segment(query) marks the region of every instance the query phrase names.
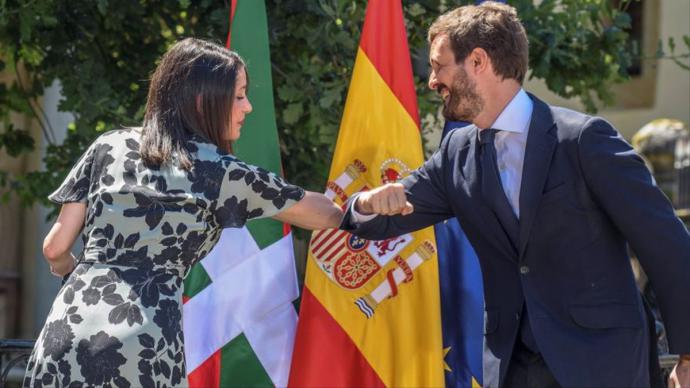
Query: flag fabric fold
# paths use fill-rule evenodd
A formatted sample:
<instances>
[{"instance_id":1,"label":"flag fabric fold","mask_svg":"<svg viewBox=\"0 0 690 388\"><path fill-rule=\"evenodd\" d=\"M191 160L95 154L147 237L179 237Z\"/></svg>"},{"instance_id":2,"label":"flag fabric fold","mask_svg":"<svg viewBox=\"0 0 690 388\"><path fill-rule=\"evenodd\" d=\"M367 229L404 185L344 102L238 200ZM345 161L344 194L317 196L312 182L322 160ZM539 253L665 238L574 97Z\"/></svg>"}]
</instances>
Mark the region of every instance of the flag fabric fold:
<instances>
[{"instance_id":1,"label":"flag fabric fold","mask_svg":"<svg viewBox=\"0 0 690 388\"><path fill-rule=\"evenodd\" d=\"M342 231L328 230L314 232L310 246L289 384L295 387L352 386L365 387L388 386L440 386L444 384L438 274L433 228L381 241L367 241ZM369 1L325 194L341 205L352 193L401 179L423 163L423 156L415 92L401 1Z\"/></svg>"},{"instance_id":2,"label":"flag fabric fold","mask_svg":"<svg viewBox=\"0 0 690 388\"><path fill-rule=\"evenodd\" d=\"M293 302L299 296L291 235L282 223L270 219L252 220L242 229L225 229L216 247L199 263L194 266L185 281L183 316L186 368L191 387L245 386L286 386L294 341L297 317ZM251 78L250 94L254 111L247 116L240 140L234 146L235 155L246 162L280 173L280 154L275 120L265 4L261 1L231 1L230 8L230 28L227 45L244 58Z\"/></svg>"}]
</instances>

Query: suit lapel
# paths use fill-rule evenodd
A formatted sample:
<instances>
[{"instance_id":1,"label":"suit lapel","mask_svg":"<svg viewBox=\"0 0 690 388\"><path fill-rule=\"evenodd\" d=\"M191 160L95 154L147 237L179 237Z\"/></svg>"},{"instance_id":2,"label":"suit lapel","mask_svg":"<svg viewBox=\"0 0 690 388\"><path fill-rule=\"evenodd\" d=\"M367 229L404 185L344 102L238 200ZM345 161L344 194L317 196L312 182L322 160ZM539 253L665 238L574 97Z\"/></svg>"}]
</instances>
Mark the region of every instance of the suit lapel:
<instances>
[{"instance_id":1,"label":"suit lapel","mask_svg":"<svg viewBox=\"0 0 690 388\"><path fill-rule=\"evenodd\" d=\"M516 254L515 249L508 236L504 231L496 215L489 207L485 205L481 199L481 184L478 173L479 164L478 135L478 128L472 124L472 129L469 133L469 148L463 168L463 173L468 186L468 190L473 201L472 206L475 208L477 217L476 222L482 230L487 239L496 245L500 250L504 252L506 257L515 258Z\"/></svg>"},{"instance_id":2,"label":"suit lapel","mask_svg":"<svg viewBox=\"0 0 690 388\"><path fill-rule=\"evenodd\" d=\"M521 258L524 253L532 226L550 167L552 157L556 147L557 139L553 131L555 124L549 106L534 96L530 94L534 104L528 135L524 159L520 197L520 240L519 253Z\"/></svg>"}]
</instances>

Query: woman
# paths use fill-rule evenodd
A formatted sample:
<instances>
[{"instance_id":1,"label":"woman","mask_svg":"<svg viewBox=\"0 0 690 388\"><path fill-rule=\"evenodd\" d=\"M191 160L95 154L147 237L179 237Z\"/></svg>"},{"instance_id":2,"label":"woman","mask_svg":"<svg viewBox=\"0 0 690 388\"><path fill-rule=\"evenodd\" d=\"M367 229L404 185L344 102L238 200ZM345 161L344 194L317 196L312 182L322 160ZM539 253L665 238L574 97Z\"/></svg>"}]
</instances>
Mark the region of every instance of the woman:
<instances>
[{"instance_id":1,"label":"woman","mask_svg":"<svg viewBox=\"0 0 690 388\"><path fill-rule=\"evenodd\" d=\"M340 222L341 210L324 196L289 184L273 173L244 163L230 154L232 142L238 139L245 116L253 109L247 96L248 79L244 63L238 55L219 46L196 39L185 39L172 47L163 57L152 78L142 128L112 131L101 136L93 143L50 199L63 205L57 220L44 242L44 252L54 274L61 276L73 272L58 294L29 362L23 386L109 386L113 387L186 385L181 317L181 296L183 280L190 268L213 248L224 227L241 227L251 218L269 217L310 229L335 228ZM84 242L84 256L76 265L70 250L80 231Z\"/></svg>"}]
</instances>

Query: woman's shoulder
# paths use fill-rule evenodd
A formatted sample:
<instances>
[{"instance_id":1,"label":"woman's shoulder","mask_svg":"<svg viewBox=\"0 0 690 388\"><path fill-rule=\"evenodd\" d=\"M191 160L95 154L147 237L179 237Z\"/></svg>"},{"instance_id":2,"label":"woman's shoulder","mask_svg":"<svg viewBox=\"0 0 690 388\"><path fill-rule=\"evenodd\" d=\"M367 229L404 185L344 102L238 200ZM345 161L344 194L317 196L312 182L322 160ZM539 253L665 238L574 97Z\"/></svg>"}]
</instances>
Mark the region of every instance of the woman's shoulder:
<instances>
[{"instance_id":1,"label":"woman's shoulder","mask_svg":"<svg viewBox=\"0 0 690 388\"><path fill-rule=\"evenodd\" d=\"M192 155L193 159L197 159L203 161L214 161L219 163L226 167L233 163L240 163L244 165L245 164L232 154L227 152L208 140L207 140L200 136L196 135L192 135L187 143L187 149Z\"/></svg>"},{"instance_id":2,"label":"woman's shoulder","mask_svg":"<svg viewBox=\"0 0 690 388\"><path fill-rule=\"evenodd\" d=\"M248 173L251 177L255 174L259 174L268 178L272 173L265 169L242 160L234 155L224 151L212 144L203 142L200 143L194 142L191 149L194 168L209 171L215 171L218 173L222 172L228 175L230 180L236 180Z\"/></svg>"},{"instance_id":3,"label":"woman's shoulder","mask_svg":"<svg viewBox=\"0 0 690 388\"><path fill-rule=\"evenodd\" d=\"M130 147L130 148L136 144L136 149L138 149L138 145L141 137L141 130L138 128L124 128L120 129L116 129L107 131L99 135L92 143L91 148L106 146L106 144L109 148Z\"/></svg>"}]
</instances>

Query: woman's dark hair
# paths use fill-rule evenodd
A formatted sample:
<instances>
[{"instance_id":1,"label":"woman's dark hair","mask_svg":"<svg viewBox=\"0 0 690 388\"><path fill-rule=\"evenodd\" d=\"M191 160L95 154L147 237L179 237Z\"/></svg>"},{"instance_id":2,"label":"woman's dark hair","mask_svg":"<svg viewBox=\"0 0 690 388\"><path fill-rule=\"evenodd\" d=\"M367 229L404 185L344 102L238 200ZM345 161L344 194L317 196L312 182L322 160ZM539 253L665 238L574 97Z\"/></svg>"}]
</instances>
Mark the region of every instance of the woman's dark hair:
<instances>
[{"instance_id":1,"label":"woman's dark hair","mask_svg":"<svg viewBox=\"0 0 690 388\"><path fill-rule=\"evenodd\" d=\"M171 162L175 153L182 169L189 170L192 165L189 152L184 145L192 135L197 135L210 141L227 152L232 152L231 142L225 139L230 128L232 104L234 100L236 82L239 71L246 71L245 63L239 55L219 45L193 38L187 38L176 43L163 56L152 77L148 93L143 125L140 152L146 166L159 166Z\"/></svg>"}]
</instances>

